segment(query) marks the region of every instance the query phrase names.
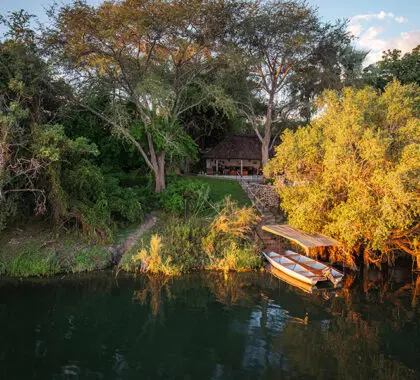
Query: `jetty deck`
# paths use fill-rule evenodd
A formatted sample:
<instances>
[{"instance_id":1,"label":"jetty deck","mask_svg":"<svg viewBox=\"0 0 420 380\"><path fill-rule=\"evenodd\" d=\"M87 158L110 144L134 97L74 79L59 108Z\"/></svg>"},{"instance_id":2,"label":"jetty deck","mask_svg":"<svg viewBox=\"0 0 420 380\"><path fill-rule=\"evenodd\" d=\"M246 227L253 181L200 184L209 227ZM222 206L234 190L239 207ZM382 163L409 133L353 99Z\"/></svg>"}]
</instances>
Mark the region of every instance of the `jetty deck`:
<instances>
[{"instance_id":1,"label":"jetty deck","mask_svg":"<svg viewBox=\"0 0 420 380\"><path fill-rule=\"evenodd\" d=\"M319 234L308 234L298 230L286 224L277 224L273 225L266 225L262 226L262 230L264 230L272 234L280 236L294 242L302 247L308 252L311 248L328 247L339 246L342 244L335 239Z\"/></svg>"}]
</instances>

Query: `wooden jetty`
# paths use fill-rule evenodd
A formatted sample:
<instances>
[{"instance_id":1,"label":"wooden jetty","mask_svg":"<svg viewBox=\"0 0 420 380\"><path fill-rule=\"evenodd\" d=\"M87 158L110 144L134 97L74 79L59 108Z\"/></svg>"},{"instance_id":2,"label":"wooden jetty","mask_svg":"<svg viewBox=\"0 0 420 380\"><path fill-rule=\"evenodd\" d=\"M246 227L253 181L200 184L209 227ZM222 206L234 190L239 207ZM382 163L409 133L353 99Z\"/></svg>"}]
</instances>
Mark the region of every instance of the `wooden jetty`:
<instances>
[{"instance_id":1,"label":"wooden jetty","mask_svg":"<svg viewBox=\"0 0 420 380\"><path fill-rule=\"evenodd\" d=\"M330 280L335 286L341 281L344 276L341 272L323 263L293 251L278 248L277 252L266 248L263 253L267 260L275 267L289 276L294 277L298 280L313 285L320 281ZM311 249L317 249L329 247L340 246L340 243L336 240L320 234L308 234L298 230L288 225L264 225L261 229L270 233L284 238L294 242L304 248L308 255Z\"/></svg>"}]
</instances>

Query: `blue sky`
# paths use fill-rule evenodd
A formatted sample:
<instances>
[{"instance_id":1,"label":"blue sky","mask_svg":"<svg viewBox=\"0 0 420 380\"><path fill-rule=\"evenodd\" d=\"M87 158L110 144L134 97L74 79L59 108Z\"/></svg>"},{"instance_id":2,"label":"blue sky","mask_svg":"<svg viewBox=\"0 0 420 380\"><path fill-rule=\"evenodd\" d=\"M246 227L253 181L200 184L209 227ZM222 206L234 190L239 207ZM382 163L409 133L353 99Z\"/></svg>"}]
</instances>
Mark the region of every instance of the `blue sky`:
<instances>
[{"instance_id":1,"label":"blue sky","mask_svg":"<svg viewBox=\"0 0 420 380\"><path fill-rule=\"evenodd\" d=\"M397 48L405 52L409 51L420 43L420 0L308 0L309 4L318 7L319 13L325 20L335 20L339 18L346 18L350 20L349 29L357 37L356 44L359 48L370 51L366 63L374 62L381 58L383 50ZM46 20L44 10L53 0L0 0L0 13L4 14L9 11L23 8L38 16L42 22ZM102 0L87 0L91 4L98 5Z\"/></svg>"}]
</instances>

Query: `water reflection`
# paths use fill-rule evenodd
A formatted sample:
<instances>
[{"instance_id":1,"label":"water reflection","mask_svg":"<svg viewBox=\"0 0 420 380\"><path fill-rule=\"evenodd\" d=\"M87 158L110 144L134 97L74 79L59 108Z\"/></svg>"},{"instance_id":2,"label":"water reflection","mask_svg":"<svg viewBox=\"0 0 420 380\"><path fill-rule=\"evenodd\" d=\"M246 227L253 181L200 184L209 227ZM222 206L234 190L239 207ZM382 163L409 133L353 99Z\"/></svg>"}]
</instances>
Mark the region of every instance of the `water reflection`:
<instances>
[{"instance_id":1,"label":"water reflection","mask_svg":"<svg viewBox=\"0 0 420 380\"><path fill-rule=\"evenodd\" d=\"M346 276L343 287L337 290L322 289L309 293L285 283L270 274L247 273L227 275L211 272L170 279L142 276L136 279L122 277L116 282L111 273L85 276L70 276L59 280L14 282L10 281L0 283L0 321L4 327L0 341L0 377L5 379L96 378L110 379L121 378L254 378L379 379L416 378L420 375L419 316L420 277L406 281L400 273L382 273L368 272Z\"/></svg>"}]
</instances>

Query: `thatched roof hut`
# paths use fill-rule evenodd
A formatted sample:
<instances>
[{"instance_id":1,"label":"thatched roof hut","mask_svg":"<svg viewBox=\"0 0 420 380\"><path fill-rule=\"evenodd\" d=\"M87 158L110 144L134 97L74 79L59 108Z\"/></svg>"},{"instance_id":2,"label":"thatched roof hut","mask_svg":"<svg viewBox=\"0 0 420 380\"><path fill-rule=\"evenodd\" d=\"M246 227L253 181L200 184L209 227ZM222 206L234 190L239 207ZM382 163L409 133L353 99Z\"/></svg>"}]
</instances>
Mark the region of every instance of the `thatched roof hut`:
<instances>
[{"instance_id":1,"label":"thatched roof hut","mask_svg":"<svg viewBox=\"0 0 420 380\"><path fill-rule=\"evenodd\" d=\"M206 168L207 174L236 174L240 173L247 174L257 174L261 169L261 161L262 156L261 149L261 143L259 139L256 135L230 135L206 153L203 155L206 159Z\"/></svg>"},{"instance_id":2,"label":"thatched roof hut","mask_svg":"<svg viewBox=\"0 0 420 380\"><path fill-rule=\"evenodd\" d=\"M204 158L217 159L236 159L261 160L261 143L259 139L256 135L230 135L213 148L208 152L204 154Z\"/></svg>"}]
</instances>

